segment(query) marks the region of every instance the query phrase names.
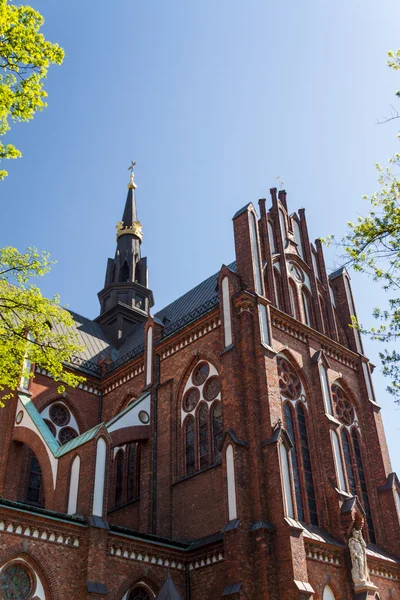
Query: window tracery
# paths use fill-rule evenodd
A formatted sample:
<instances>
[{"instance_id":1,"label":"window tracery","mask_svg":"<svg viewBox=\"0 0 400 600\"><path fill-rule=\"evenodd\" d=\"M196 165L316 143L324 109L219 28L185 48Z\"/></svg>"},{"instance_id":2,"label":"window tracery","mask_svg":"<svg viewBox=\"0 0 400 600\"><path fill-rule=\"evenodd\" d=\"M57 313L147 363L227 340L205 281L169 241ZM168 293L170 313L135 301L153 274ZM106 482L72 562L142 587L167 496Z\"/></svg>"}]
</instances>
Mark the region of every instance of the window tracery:
<instances>
[{"instance_id":1,"label":"window tracery","mask_svg":"<svg viewBox=\"0 0 400 600\"><path fill-rule=\"evenodd\" d=\"M6 600L28 600L34 591L34 584L32 576L27 567L21 563L12 563L2 569L0 576L0 588L2 596L0 596Z\"/></svg>"},{"instance_id":2,"label":"window tracery","mask_svg":"<svg viewBox=\"0 0 400 600\"><path fill-rule=\"evenodd\" d=\"M143 587L135 587L130 593L128 597L128 600L150 600L150 596L149 595Z\"/></svg>"},{"instance_id":3,"label":"window tracery","mask_svg":"<svg viewBox=\"0 0 400 600\"><path fill-rule=\"evenodd\" d=\"M318 518L312 470L305 410L306 396L299 374L287 359L282 356L277 356L278 376L281 396L284 403L283 410L286 430L292 442L291 458L292 470L298 519L318 526Z\"/></svg>"},{"instance_id":4,"label":"window tracery","mask_svg":"<svg viewBox=\"0 0 400 600\"><path fill-rule=\"evenodd\" d=\"M358 495L362 502L366 515L366 525L370 542L375 542L374 527L371 512L368 492L363 462L360 444L359 431L359 424L353 402L343 386L336 381L332 384L331 389L334 406L335 416L341 424L341 428L337 437L338 446L340 441L344 459L345 472L347 477L347 484L343 473L343 490L348 491L353 495ZM340 447L335 451L340 454Z\"/></svg>"},{"instance_id":5,"label":"window tracery","mask_svg":"<svg viewBox=\"0 0 400 600\"><path fill-rule=\"evenodd\" d=\"M222 429L221 380L215 367L207 361L200 361L193 369L188 378L182 395L181 416L185 464L185 476L189 475L221 460L220 444L222 439Z\"/></svg>"},{"instance_id":6,"label":"window tracery","mask_svg":"<svg viewBox=\"0 0 400 600\"><path fill-rule=\"evenodd\" d=\"M115 509L138 498L139 494L140 451L138 442L133 442L114 449L114 497L113 501Z\"/></svg>"},{"instance_id":7,"label":"window tracery","mask_svg":"<svg viewBox=\"0 0 400 600\"><path fill-rule=\"evenodd\" d=\"M58 399L47 407L40 413L50 431L53 435L60 443L62 445L76 438L79 434L79 428L76 419L71 411L61 399Z\"/></svg>"}]
</instances>

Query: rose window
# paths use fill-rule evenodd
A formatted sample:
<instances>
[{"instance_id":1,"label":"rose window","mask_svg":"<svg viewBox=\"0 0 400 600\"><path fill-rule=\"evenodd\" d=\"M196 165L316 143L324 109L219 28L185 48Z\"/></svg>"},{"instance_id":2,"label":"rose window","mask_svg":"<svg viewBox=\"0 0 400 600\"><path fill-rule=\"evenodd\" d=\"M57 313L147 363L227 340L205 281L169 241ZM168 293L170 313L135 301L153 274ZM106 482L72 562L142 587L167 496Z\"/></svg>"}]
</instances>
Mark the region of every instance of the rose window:
<instances>
[{"instance_id":1,"label":"rose window","mask_svg":"<svg viewBox=\"0 0 400 600\"><path fill-rule=\"evenodd\" d=\"M61 430L58 437L61 444L64 444L76 438L78 434L77 433L73 428L69 427L65 427L61 429Z\"/></svg>"},{"instance_id":2,"label":"rose window","mask_svg":"<svg viewBox=\"0 0 400 600\"><path fill-rule=\"evenodd\" d=\"M299 376L289 362L282 357L278 357L277 361L279 382L280 392L282 396L288 399L293 400L300 398L302 391L302 385Z\"/></svg>"},{"instance_id":3,"label":"rose window","mask_svg":"<svg viewBox=\"0 0 400 600\"><path fill-rule=\"evenodd\" d=\"M67 408L62 404L56 403L51 406L49 413L51 421L56 425L60 427L66 425L69 421L69 414Z\"/></svg>"},{"instance_id":4,"label":"rose window","mask_svg":"<svg viewBox=\"0 0 400 600\"><path fill-rule=\"evenodd\" d=\"M79 428L74 416L66 404L59 399L41 412L41 415L48 428L53 435L60 443L62 445L70 441L79 435Z\"/></svg>"},{"instance_id":5,"label":"rose window","mask_svg":"<svg viewBox=\"0 0 400 600\"><path fill-rule=\"evenodd\" d=\"M354 421L355 413L354 408L351 402L342 388L338 385L333 384L332 389L332 396L334 400L335 404L336 411L336 415L339 421L345 425L350 426Z\"/></svg>"},{"instance_id":6,"label":"rose window","mask_svg":"<svg viewBox=\"0 0 400 600\"><path fill-rule=\"evenodd\" d=\"M33 586L31 577L27 569L22 564L12 564L3 570L0 576L0 582L1 598L5 600L27 600L31 595Z\"/></svg>"}]
</instances>

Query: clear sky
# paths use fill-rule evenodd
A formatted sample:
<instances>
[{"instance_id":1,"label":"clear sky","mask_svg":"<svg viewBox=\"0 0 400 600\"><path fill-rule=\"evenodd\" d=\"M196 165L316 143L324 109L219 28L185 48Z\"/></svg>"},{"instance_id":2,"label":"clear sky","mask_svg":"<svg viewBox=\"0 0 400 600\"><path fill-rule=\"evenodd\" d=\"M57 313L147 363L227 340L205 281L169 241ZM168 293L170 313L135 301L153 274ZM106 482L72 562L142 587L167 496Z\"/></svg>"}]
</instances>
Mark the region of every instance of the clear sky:
<instances>
[{"instance_id":1,"label":"clear sky","mask_svg":"<svg viewBox=\"0 0 400 600\"><path fill-rule=\"evenodd\" d=\"M117 2L69 0L32 0L31 4L46 16L45 35L66 49L64 65L51 68L48 77L49 107L31 123L15 126L6 139L23 150L23 159L5 164L11 175L0 186L0 243L23 249L30 244L49 251L59 264L40 284L45 295L60 293L63 304L92 319L98 315L97 293L103 286L107 258L115 252L115 223L122 217L130 160L137 160L136 174L139 217L144 227L143 253L148 256L150 283L159 309L235 258L231 217L243 205L269 195L269 187L278 186L277 175L285 182L290 210L305 206L311 239L333 233L340 238L347 222L368 209L361 197L376 190L375 161L383 162L398 148L396 134L400 122L377 126L376 121L396 99L394 93L400 88L398 75L385 66L387 50L399 48L400 5L397 0L276 1L268 0L121 0ZM400 410L385 391L385 382L377 368L373 378L383 414L394 469L400 472ZM360 320L369 325L374 305L384 305L385 295L370 279L351 277ZM368 356L378 365L379 342L366 342ZM330 249L327 263L333 269L342 259Z\"/></svg>"}]
</instances>

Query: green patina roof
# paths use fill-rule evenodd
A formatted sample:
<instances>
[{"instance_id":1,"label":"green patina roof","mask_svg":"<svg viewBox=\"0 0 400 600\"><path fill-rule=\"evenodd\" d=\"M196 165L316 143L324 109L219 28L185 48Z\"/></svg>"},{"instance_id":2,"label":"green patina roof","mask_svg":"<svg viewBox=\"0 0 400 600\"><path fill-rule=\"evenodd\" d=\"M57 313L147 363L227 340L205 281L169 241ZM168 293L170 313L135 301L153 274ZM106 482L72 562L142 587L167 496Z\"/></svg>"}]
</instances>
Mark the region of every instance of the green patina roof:
<instances>
[{"instance_id":1,"label":"green patina roof","mask_svg":"<svg viewBox=\"0 0 400 600\"><path fill-rule=\"evenodd\" d=\"M72 440L71 440L59 448L56 454L57 458L73 450L89 441L94 438L103 425L103 422L91 429L80 435Z\"/></svg>"},{"instance_id":2,"label":"green patina roof","mask_svg":"<svg viewBox=\"0 0 400 600\"><path fill-rule=\"evenodd\" d=\"M23 394L17 395L35 424L42 437L54 456L56 456L60 446L59 442L55 438L41 416L31 400L30 396Z\"/></svg>"}]
</instances>

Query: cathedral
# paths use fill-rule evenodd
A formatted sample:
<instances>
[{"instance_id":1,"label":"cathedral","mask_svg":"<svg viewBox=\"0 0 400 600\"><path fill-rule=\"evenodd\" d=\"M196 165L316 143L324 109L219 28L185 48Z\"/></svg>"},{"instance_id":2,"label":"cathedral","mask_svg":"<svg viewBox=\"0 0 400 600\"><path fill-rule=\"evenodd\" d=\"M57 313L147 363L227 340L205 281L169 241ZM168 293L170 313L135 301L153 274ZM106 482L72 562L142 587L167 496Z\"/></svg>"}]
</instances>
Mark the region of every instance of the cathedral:
<instances>
[{"instance_id":1,"label":"cathedral","mask_svg":"<svg viewBox=\"0 0 400 600\"><path fill-rule=\"evenodd\" d=\"M56 381L39 365L31 365L35 378L23 379L17 394L0 412L0 598L6 600L379 600L400 600L400 505L400 481L391 468L379 406L359 331L348 326L356 312L348 273L344 267L328 275L320 241L310 242L304 209L290 213L285 191L270 190L271 200L247 204L233 216L235 260L158 312L153 313L154 297L148 286L147 259L141 256L142 226L137 217L133 169L122 219L117 225L116 254L107 261L104 285L99 294L99 315L93 320L72 312L74 327L84 349L67 367L87 379L77 387L58 394Z\"/></svg>"}]
</instances>

